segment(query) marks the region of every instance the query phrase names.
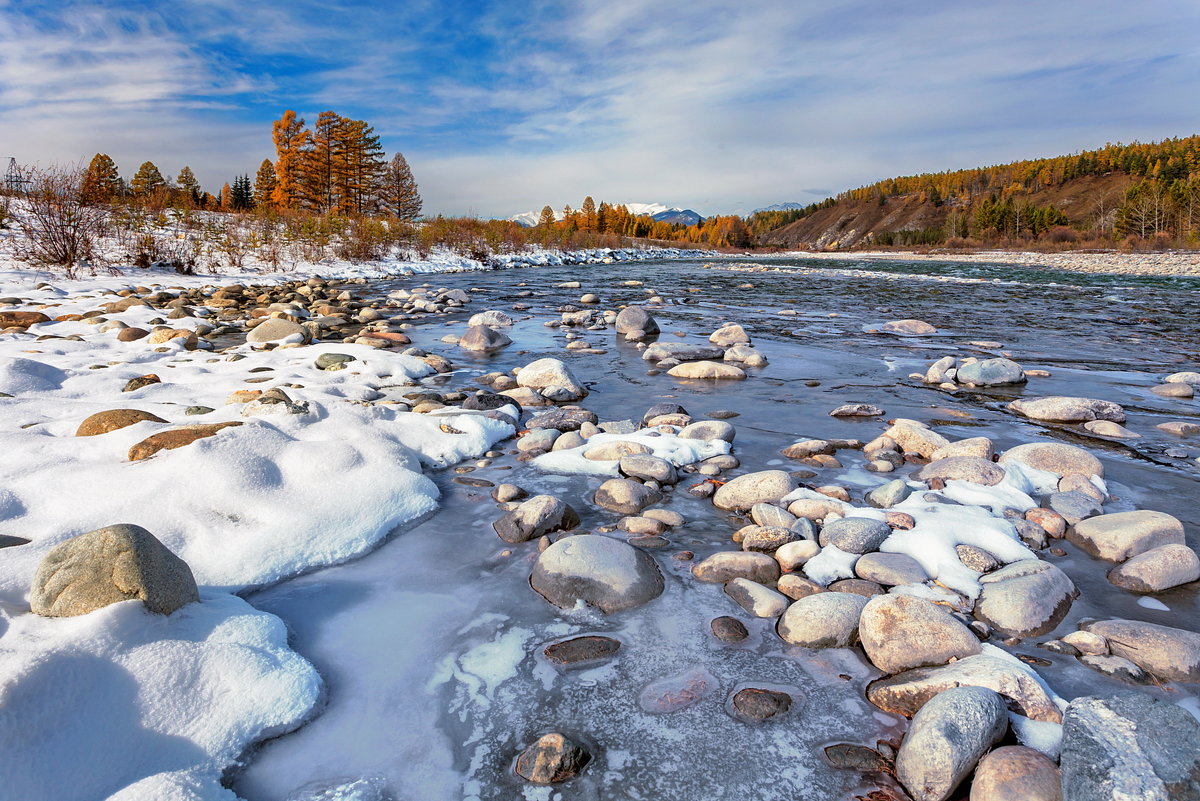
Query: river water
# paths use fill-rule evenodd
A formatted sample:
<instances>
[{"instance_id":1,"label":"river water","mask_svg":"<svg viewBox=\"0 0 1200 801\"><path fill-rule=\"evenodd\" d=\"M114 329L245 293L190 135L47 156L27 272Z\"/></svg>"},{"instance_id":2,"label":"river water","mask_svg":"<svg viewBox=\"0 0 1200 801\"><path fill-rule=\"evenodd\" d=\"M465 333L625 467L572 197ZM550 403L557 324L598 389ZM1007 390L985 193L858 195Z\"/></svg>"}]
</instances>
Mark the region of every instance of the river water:
<instances>
[{"instance_id":1,"label":"river water","mask_svg":"<svg viewBox=\"0 0 1200 801\"><path fill-rule=\"evenodd\" d=\"M727 550L738 523L679 489L663 504L689 520L655 556L668 583L664 595L644 607L607 617L595 612L562 612L543 601L527 584L536 546L505 546L489 525L500 513L484 489L456 483L453 469L434 475L445 496L439 513L403 529L371 555L257 592L248 600L288 622L294 648L315 664L327 681L327 706L309 725L263 745L230 785L246 799L543 799L842 799L887 780L834 769L821 758L822 745L899 738L904 724L867 704L863 687L879 673L850 649L818 651L787 646L764 620L747 620L751 638L734 646L715 640L708 623L716 615L745 615L717 586L697 583L676 553ZM999 265L915 262L857 263L778 258L534 268L377 282L378 293L420 284L481 289L464 314L418 322L409 334L417 346L449 355L460 369L433 382L447 389L475 388L472 377L551 355L562 358L591 390L583 404L604 420L639 419L652 403L671 399L700 419L715 410L733 410L740 472L784 466L780 449L800 438L875 438L885 427L879 420L833 419L827 412L849 401L876 404L890 417L922 419L952 439L988 435L1000 450L1025 442L1057 440L1086 447L1103 460L1113 501L1105 509L1155 508L1179 517L1196 547L1200 440L1179 440L1153 427L1164 420L1200 420L1200 400L1163 399L1148 390L1167 373L1200 369L1200 280L1072 274ZM603 309L646 300L650 289L666 301L655 313L665 340L701 343L721 322L742 322L770 363L743 382L688 382L653 373L636 348L610 330L581 332L605 354L567 352L563 330L543 326L585 291L600 294ZM1060 541L1066 556L1043 553L1073 579L1082 594L1057 632L1008 648L1036 660L1041 674L1064 699L1124 686L1035 644L1070 631L1083 617L1125 617L1197 629L1195 588L1172 589L1147 602L1106 582L1106 564ZM1076 394L1123 404L1139 440L1112 442L1069 427L1020 419L1003 407L1013 397ZM949 393L907 378L946 354L987 358L1001 353L1052 374L1021 387ZM547 731L561 731L588 745L597 758L579 778L554 788L533 788L512 775L512 760L522 747ZM469 475L561 496L581 513L583 530L613 524L617 518L589 502L598 479L548 475L508 455ZM515 343L494 356L472 356L438 340L463 332L467 314L489 308L523 317L510 334ZM602 633L623 643L615 660L565 671L543 658L544 645L581 633ZM728 698L745 685L785 689L797 700L786 717L751 726L731 715ZM841 451L844 468L821 470L809 483L846 485L854 496L897 475L865 473L860 453ZM643 690L689 683L707 690L688 707L665 713L643 699ZM871 332L889 319L923 318L940 329L937 335L901 338ZM1168 687L1145 690L1200 710L1189 689ZM555 288L565 281L581 281L582 289Z\"/></svg>"}]
</instances>

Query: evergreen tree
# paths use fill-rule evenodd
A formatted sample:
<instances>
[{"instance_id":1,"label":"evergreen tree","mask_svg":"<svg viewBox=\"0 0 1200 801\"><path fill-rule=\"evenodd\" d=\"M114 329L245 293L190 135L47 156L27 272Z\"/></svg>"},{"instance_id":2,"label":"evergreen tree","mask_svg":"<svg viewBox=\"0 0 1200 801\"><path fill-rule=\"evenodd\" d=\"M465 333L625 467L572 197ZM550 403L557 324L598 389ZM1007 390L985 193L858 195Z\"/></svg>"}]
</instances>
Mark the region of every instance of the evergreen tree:
<instances>
[{"instance_id":1,"label":"evergreen tree","mask_svg":"<svg viewBox=\"0 0 1200 801\"><path fill-rule=\"evenodd\" d=\"M233 210L240 211L245 211L251 209L254 204L253 190L251 184L248 174L236 177L232 185L230 195L230 206Z\"/></svg>"},{"instance_id":2,"label":"evergreen tree","mask_svg":"<svg viewBox=\"0 0 1200 801\"><path fill-rule=\"evenodd\" d=\"M274 205L275 190L278 184L274 164L268 159L264 159L256 175L253 194L256 205L260 207L269 207Z\"/></svg>"},{"instance_id":3,"label":"evergreen tree","mask_svg":"<svg viewBox=\"0 0 1200 801\"><path fill-rule=\"evenodd\" d=\"M554 225L555 221L555 216L552 207L546 204L541 211L538 223L538 227L543 228L548 228Z\"/></svg>"},{"instance_id":4,"label":"evergreen tree","mask_svg":"<svg viewBox=\"0 0 1200 801\"><path fill-rule=\"evenodd\" d=\"M189 166L184 166L180 171L176 180L176 184L184 195L186 199L196 206L201 206L203 191L193 172Z\"/></svg>"},{"instance_id":5,"label":"evergreen tree","mask_svg":"<svg viewBox=\"0 0 1200 801\"><path fill-rule=\"evenodd\" d=\"M422 200L408 163L402 154L396 153L387 165L382 178L381 194L382 204L386 212L394 215L400 219L411 222L419 216L422 205Z\"/></svg>"},{"instance_id":6,"label":"evergreen tree","mask_svg":"<svg viewBox=\"0 0 1200 801\"><path fill-rule=\"evenodd\" d=\"M141 165L131 181L131 189L134 195L145 198L150 196L160 189L164 189L167 185L158 168L152 162L148 161Z\"/></svg>"},{"instance_id":7,"label":"evergreen tree","mask_svg":"<svg viewBox=\"0 0 1200 801\"><path fill-rule=\"evenodd\" d=\"M276 184L272 192L271 201L276 208L287 209L298 208L304 196L303 182L304 178L303 172L306 153L310 146L310 134L305 128L304 118L297 118L295 111L288 110L273 125L273 139L275 144L277 157L275 165Z\"/></svg>"},{"instance_id":8,"label":"evergreen tree","mask_svg":"<svg viewBox=\"0 0 1200 801\"><path fill-rule=\"evenodd\" d=\"M80 190L81 200L86 204L105 203L110 202L122 194L123 184L115 164L108 155L97 153L91 161L83 177Z\"/></svg>"}]
</instances>

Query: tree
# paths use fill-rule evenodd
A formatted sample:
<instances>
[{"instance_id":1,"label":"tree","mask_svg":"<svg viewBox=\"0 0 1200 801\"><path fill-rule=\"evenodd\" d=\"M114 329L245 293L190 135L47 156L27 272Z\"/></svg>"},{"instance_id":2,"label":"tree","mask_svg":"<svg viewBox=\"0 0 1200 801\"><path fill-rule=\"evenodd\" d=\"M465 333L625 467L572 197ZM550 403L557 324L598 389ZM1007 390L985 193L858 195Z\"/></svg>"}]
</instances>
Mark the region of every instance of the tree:
<instances>
[{"instance_id":1,"label":"tree","mask_svg":"<svg viewBox=\"0 0 1200 801\"><path fill-rule=\"evenodd\" d=\"M549 228L554 225L556 220L554 212L551 206L545 205L541 211L538 223L536 224L541 228Z\"/></svg>"},{"instance_id":2,"label":"tree","mask_svg":"<svg viewBox=\"0 0 1200 801\"><path fill-rule=\"evenodd\" d=\"M230 195L230 206L233 210L240 211L245 211L251 209L254 205L254 198L253 191L248 174L236 177L232 185Z\"/></svg>"},{"instance_id":3,"label":"tree","mask_svg":"<svg viewBox=\"0 0 1200 801\"><path fill-rule=\"evenodd\" d=\"M582 218L580 221L580 226L581 230L592 232L597 231L597 212L595 202L591 196L586 196L580 211Z\"/></svg>"},{"instance_id":4,"label":"tree","mask_svg":"<svg viewBox=\"0 0 1200 801\"><path fill-rule=\"evenodd\" d=\"M122 188L122 182L115 164L108 155L97 153L91 161L82 178L80 189L80 196L82 201L87 204L104 203L110 202L120 195Z\"/></svg>"},{"instance_id":5,"label":"tree","mask_svg":"<svg viewBox=\"0 0 1200 801\"><path fill-rule=\"evenodd\" d=\"M200 206L202 202L203 191L193 172L189 166L184 166L180 171L176 180L177 186L185 196L193 205Z\"/></svg>"},{"instance_id":6,"label":"tree","mask_svg":"<svg viewBox=\"0 0 1200 801\"><path fill-rule=\"evenodd\" d=\"M264 159L256 175L253 194L256 205L260 207L269 207L274 205L275 190L278 183L274 164L268 159Z\"/></svg>"},{"instance_id":7,"label":"tree","mask_svg":"<svg viewBox=\"0 0 1200 801\"><path fill-rule=\"evenodd\" d=\"M293 209L299 207L304 193L302 183L305 156L311 141L311 135L305 128L304 118L297 118L295 111L288 110L273 125L273 138L276 148L277 160L275 164L276 183L271 196L271 202L276 208Z\"/></svg>"},{"instance_id":8,"label":"tree","mask_svg":"<svg viewBox=\"0 0 1200 801\"><path fill-rule=\"evenodd\" d=\"M229 183L225 183L222 188L220 198L220 204L222 209L227 211L233 209L233 200L232 189Z\"/></svg>"},{"instance_id":9,"label":"tree","mask_svg":"<svg viewBox=\"0 0 1200 801\"><path fill-rule=\"evenodd\" d=\"M402 154L396 153L387 165L382 178L380 194L384 210L402 220L411 222L419 217L422 206L422 200L408 163Z\"/></svg>"},{"instance_id":10,"label":"tree","mask_svg":"<svg viewBox=\"0 0 1200 801\"><path fill-rule=\"evenodd\" d=\"M148 161L141 165L131 181L131 189L134 195L145 198L153 195L156 191L166 188L167 184L158 168L152 162Z\"/></svg>"}]
</instances>

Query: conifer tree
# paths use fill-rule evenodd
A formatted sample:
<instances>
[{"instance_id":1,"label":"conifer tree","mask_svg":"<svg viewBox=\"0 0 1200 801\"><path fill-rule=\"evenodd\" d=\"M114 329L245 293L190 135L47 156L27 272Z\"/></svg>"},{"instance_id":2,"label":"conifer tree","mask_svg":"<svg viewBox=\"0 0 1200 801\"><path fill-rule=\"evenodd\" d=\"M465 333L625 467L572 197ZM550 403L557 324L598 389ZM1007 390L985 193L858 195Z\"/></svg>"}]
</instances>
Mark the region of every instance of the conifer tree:
<instances>
[{"instance_id":1,"label":"conifer tree","mask_svg":"<svg viewBox=\"0 0 1200 801\"><path fill-rule=\"evenodd\" d=\"M271 201L276 208L291 209L298 208L305 193L303 188L305 155L310 145L310 134L305 128L304 118L298 118L294 111L288 110L273 125L273 139L275 144L277 157L275 168L276 184L272 192Z\"/></svg>"},{"instance_id":2,"label":"conifer tree","mask_svg":"<svg viewBox=\"0 0 1200 801\"><path fill-rule=\"evenodd\" d=\"M203 193L200 185L193 172L189 166L184 166L180 171L176 180L176 184L188 201L197 206L201 206Z\"/></svg>"},{"instance_id":3,"label":"conifer tree","mask_svg":"<svg viewBox=\"0 0 1200 801\"><path fill-rule=\"evenodd\" d=\"M167 185L158 168L152 162L148 161L141 165L131 181L131 189L134 195L141 197L149 197L155 192L166 187Z\"/></svg>"},{"instance_id":4,"label":"conifer tree","mask_svg":"<svg viewBox=\"0 0 1200 801\"><path fill-rule=\"evenodd\" d=\"M408 163L401 153L396 153L387 165L382 177L381 197L384 210L402 220L411 222L419 217L422 205L422 200Z\"/></svg>"},{"instance_id":5,"label":"conifer tree","mask_svg":"<svg viewBox=\"0 0 1200 801\"><path fill-rule=\"evenodd\" d=\"M248 174L236 177L232 185L230 195L230 206L233 210L240 211L245 211L251 209L254 204L254 198L250 180Z\"/></svg>"},{"instance_id":6,"label":"conifer tree","mask_svg":"<svg viewBox=\"0 0 1200 801\"><path fill-rule=\"evenodd\" d=\"M105 203L110 202L120 195L123 187L116 165L108 155L97 153L91 161L82 179L80 190L81 201L86 204Z\"/></svg>"},{"instance_id":7,"label":"conifer tree","mask_svg":"<svg viewBox=\"0 0 1200 801\"><path fill-rule=\"evenodd\" d=\"M253 193L256 207L270 207L274 205L274 198L275 190L278 184L274 165L269 159L264 159L256 175Z\"/></svg>"},{"instance_id":8,"label":"conifer tree","mask_svg":"<svg viewBox=\"0 0 1200 801\"><path fill-rule=\"evenodd\" d=\"M220 198L221 209L226 211L231 210L233 206L232 189L229 183L225 183L222 188Z\"/></svg>"},{"instance_id":9,"label":"conifer tree","mask_svg":"<svg viewBox=\"0 0 1200 801\"><path fill-rule=\"evenodd\" d=\"M555 216L552 207L546 204L541 211L538 223L538 227L543 228L548 228L554 225L555 221Z\"/></svg>"},{"instance_id":10,"label":"conifer tree","mask_svg":"<svg viewBox=\"0 0 1200 801\"><path fill-rule=\"evenodd\" d=\"M593 232L597 230L597 212L595 202L591 196L586 196L580 211L582 216L580 223L581 230Z\"/></svg>"}]
</instances>

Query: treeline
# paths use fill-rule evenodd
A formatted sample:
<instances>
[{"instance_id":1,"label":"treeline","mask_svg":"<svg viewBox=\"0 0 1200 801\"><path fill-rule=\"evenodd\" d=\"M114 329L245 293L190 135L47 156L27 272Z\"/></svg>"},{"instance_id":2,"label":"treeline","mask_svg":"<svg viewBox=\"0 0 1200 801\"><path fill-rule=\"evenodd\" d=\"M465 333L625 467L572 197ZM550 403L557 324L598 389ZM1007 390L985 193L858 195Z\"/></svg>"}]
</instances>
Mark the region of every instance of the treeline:
<instances>
[{"instance_id":1,"label":"treeline","mask_svg":"<svg viewBox=\"0 0 1200 801\"><path fill-rule=\"evenodd\" d=\"M557 240L577 232L656 240L717 248L744 248L753 245L753 238L745 220L737 215L715 216L701 219L695 226L654 219L651 215L635 215L623 205L604 202L597 204L591 196L586 196L578 211L567 204L558 216L548 204L541 210L535 232L538 243Z\"/></svg>"}]
</instances>

